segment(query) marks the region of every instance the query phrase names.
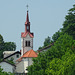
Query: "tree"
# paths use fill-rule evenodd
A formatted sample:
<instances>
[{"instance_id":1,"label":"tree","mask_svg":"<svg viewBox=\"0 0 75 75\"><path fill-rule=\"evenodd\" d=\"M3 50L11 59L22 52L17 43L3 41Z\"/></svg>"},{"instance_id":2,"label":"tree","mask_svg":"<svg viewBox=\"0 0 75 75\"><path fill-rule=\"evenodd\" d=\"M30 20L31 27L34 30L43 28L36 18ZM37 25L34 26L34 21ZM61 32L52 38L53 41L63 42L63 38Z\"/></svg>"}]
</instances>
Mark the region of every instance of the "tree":
<instances>
[{"instance_id":1,"label":"tree","mask_svg":"<svg viewBox=\"0 0 75 75\"><path fill-rule=\"evenodd\" d=\"M49 36L45 39L44 43L44 47L49 45L51 41L50 37Z\"/></svg>"},{"instance_id":2,"label":"tree","mask_svg":"<svg viewBox=\"0 0 75 75\"><path fill-rule=\"evenodd\" d=\"M42 75L49 75L51 74L46 74L46 69L47 69L49 65L48 64L55 58L61 59L64 54L70 50L71 51L75 53L75 50L72 48L75 44L75 40L72 39L72 37L66 34L62 35L61 35L54 44L54 46L53 46L46 52L39 53L38 57L34 59L33 60L33 65L28 68L28 72L29 70L28 75L29 75L33 74L31 75L39 75L37 74L41 75L42 72ZM52 75L53 75L53 74L52 73ZM30 73L31 73L31 74L30 74Z\"/></svg>"},{"instance_id":3,"label":"tree","mask_svg":"<svg viewBox=\"0 0 75 75\"><path fill-rule=\"evenodd\" d=\"M30 74L35 75L74 75L75 73L75 39L74 41L75 37L75 5L73 5L73 8L69 10L69 12L67 16L65 18L66 20L64 22L61 34L61 36L59 32L57 34L56 32L54 36L53 37L53 41L55 41L54 45L47 51L45 52L39 53L38 57L33 59L33 65L29 66L28 69L28 75L32 75ZM45 46L49 45L48 44L47 45L45 41L44 47ZM46 38L45 40L47 41Z\"/></svg>"},{"instance_id":4,"label":"tree","mask_svg":"<svg viewBox=\"0 0 75 75\"><path fill-rule=\"evenodd\" d=\"M64 33L68 33L70 35L75 39L75 5L72 6L74 7L70 9L68 15L66 15L65 20L63 24L63 28L62 29Z\"/></svg>"},{"instance_id":5,"label":"tree","mask_svg":"<svg viewBox=\"0 0 75 75\"><path fill-rule=\"evenodd\" d=\"M49 75L75 75L75 54L73 52L69 51L65 53L66 54L62 56L62 59L54 58L50 63L49 61L48 66L46 70L46 74Z\"/></svg>"},{"instance_id":6,"label":"tree","mask_svg":"<svg viewBox=\"0 0 75 75\"><path fill-rule=\"evenodd\" d=\"M0 61L3 57L3 52L6 51L15 51L16 49L16 44L13 42L4 42L2 35L0 33Z\"/></svg>"},{"instance_id":7,"label":"tree","mask_svg":"<svg viewBox=\"0 0 75 75\"><path fill-rule=\"evenodd\" d=\"M5 47L5 50L10 51L15 51L16 49L16 44L13 42L6 42L4 43Z\"/></svg>"},{"instance_id":8,"label":"tree","mask_svg":"<svg viewBox=\"0 0 75 75\"><path fill-rule=\"evenodd\" d=\"M3 38L0 34L0 51L3 50L4 46L3 47L4 43Z\"/></svg>"},{"instance_id":9,"label":"tree","mask_svg":"<svg viewBox=\"0 0 75 75\"><path fill-rule=\"evenodd\" d=\"M59 31L57 32L54 34L53 34L52 38L54 42L60 37L61 32Z\"/></svg>"},{"instance_id":10,"label":"tree","mask_svg":"<svg viewBox=\"0 0 75 75\"><path fill-rule=\"evenodd\" d=\"M38 50L43 48L41 47L41 45L38 49Z\"/></svg>"},{"instance_id":11,"label":"tree","mask_svg":"<svg viewBox=\"0 0 75 75\"><path fill-rule=\"evenodd\" d=\"M54 42L50 39L49 35L47 38L46 37L42 47L41 46L37 49L42 49L47 46L51 44L52 43Z\"/></svg>"},{"instance_id":12,"label":"tree","mask_svg":"<svg viewBox=\"0 0 75 75\"><path fill-rule=\"evenodd\" d=\"M4 45L4 41L2 35L0 33L0 58L4 57L3 56Z\"/></svg>"}]
</instances>

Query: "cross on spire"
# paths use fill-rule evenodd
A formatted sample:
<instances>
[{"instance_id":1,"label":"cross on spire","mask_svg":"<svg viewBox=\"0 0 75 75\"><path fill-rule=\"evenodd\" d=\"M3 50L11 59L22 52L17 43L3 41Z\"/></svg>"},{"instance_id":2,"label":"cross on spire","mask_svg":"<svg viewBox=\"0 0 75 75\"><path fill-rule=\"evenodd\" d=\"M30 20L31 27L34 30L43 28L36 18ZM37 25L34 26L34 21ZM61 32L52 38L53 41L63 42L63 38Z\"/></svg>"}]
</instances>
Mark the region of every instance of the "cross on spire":
<instances>
[{"instance_id":1,"label":"cross on spire","mask_svg":"<svg viewBox=\"0 0 75 75\"><path fill-rule=\"evenodd\" d=\"M28 12L28 7L29 7L27 3L27 7L26 5L27 9Z\"/></svg>"}]
</instances>

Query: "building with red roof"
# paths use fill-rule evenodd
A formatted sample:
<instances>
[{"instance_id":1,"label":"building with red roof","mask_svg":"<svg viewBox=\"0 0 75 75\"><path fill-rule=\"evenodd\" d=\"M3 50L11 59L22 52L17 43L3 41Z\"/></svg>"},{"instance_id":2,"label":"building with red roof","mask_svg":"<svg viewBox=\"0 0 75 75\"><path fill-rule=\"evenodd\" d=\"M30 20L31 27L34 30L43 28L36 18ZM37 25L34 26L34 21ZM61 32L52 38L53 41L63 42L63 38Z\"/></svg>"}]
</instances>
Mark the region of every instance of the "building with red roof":
<instances>
[{"instance_id":1,"label":"building with red roof","mask_svg":"<svg viewBox=\"0 0 75 75\"><path fill-rule=\"evenodd\" d=\"M33 58L38 57L37 53L33 50L32 49L28 51L21 56L17 61L17 62L21 62L23 58Z\"/></svg>"},{"instance_id":2,"label":"building with red roof","mask_svg":"<svg viewBox=\"0 0 75 75\"><path fill-rule=\"evenodd\" d=\"M33 50L33 40L34 34L30 32L30 24L29 19L28 12L27 10L27 15L25 25L25 32L22 32L21 35L21 45L22 43L21 48L21 57L17 60L15 61L17 62L16 67L16 72L19 73L26 73L29 71L26 70L28 66L32 65L33 61L32 62L32 58L34 58L38 57L37 53Z\"/></svg>"},{"instance_id":3,"label":"building with red roof","mask_svg":"<svg viewBox=\"0 0 75 75\"><path fill-rule=\"evenodd\" d=\"M20 73L24 73L22 72L26 73L29 72L25 69L27 69L27 67L33 64L32 58L34 58L38 57L37 53L33 50L32 49L28 51L21 56L17 61L18 62L16 66L16 72Z\"/></svg>"},{"instance_id":4,"label":"building with red roof","mask_svg":"<svg viewBox=\"0 0 75 75\"><path fill-rule=\"evenodd\" d=\"M27 73L28 71L27 71L27 67L33 64L32 58L35 58L38 57L37 53L33 50L33 38L34 38L34 33L33 33L30 31L30 22L29 22L29 15L28 15L28 11L27 11L26 22L25 22L25 31L21 33L21 51L20 52L19 51L16 51L14 52L14 51L5 51L5 52L3 52L4 58L3 60L4 60L2 63L0 63L2 67L3 66L4 69L8 68L9 66L11 66L11 69L12 69L11 72L13 72L12 70L14 70L14 72L16 72L16 73ZM9 63L5 62L4 61L10 60L12 58L15 64L14 64L15 65L15 68L14 69L12 69L14 66L11 66L11 64L9 64ZM7 70L6 71L10 72L10 68ZM4 66L5 65L7 64L7 66ZM9 71L8 71L9 70Z\"/></svg>"},{"instance_id":5,"label":"building with red roof","mask_svg":"<svg viewBox=\"0 0 75 75\"><path fill-rule=\"evenodd\" d=\"M32 49L33 49L33 39L34 35L30 30L30 25L28 12L27 10L27 15L25 25L25 32L22 32L21 35L21 45L22 43L21 48L21 55L22 55L26 52Z\"/></svg>"}]
</instances>

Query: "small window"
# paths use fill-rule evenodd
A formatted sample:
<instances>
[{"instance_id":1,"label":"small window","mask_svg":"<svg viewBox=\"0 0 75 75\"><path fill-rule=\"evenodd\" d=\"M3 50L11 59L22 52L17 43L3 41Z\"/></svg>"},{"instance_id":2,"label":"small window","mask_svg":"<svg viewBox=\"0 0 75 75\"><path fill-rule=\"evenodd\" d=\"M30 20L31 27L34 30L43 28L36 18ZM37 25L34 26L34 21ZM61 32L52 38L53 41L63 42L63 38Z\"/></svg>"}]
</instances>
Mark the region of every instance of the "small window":
<instances>
[{"instance_id":1,"label":"small window","mask_svg":"<svg viewBox=\"0 0 75 75\"><path fill-rule=\"evenodd\" d=\"M29 26L27 26L27 30L29 30Z\"/></svg>"},{"instance_id":2,"label":"small window","mask_svg":"<svg viewBox=\"0 0 75 75\"><path fill-rule=\"evenodd\" d=\"M28 46L30 46L30 41L28 41Z\"/></svg>"},{"instance_id":3,"label":"small window","mask_svg":"<svg viewBox=\"0 0 75 75\"><path fill-rule=\"evenodd\" d=\"M26 47L27 45L27 40L26 42Z\"/></svg>"},{"instance_id":4,"label":"small window","mask_svg":"<svg viewBox=\"0 0 75 75\"><path fill-rule=\"evenodd\" d=\"M19 55L17 53L16 57L19 58Z\"/></svg>"},{"instance_id":5,"label":"small window","mask_svg":"<svg viewBox=\"0 0 75 75\"><path fill-rule=\"evenodd\" d=\"M30 47L30 41L26 41L26 46L29 47Z\"/></svg>"}]
</instances>

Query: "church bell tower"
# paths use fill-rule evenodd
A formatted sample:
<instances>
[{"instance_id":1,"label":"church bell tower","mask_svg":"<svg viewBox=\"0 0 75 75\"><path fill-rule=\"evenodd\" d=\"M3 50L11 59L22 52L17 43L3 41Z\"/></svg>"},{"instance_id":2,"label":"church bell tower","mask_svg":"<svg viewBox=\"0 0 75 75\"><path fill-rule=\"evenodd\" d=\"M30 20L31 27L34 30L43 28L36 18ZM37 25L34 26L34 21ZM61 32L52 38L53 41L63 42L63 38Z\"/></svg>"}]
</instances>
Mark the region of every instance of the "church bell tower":
<instances>
[{"instance_id":1,"label":"church bell tower","mask_svg":"<svg viewBox=\"0 0 75 75\"><path fill-rule=\"evenodd\" d=\"M29 19L28 10L27 13L25 25L25 32L22 32L21 35L21 55L22 55L26 52L32 49L33 49L33 40L34 34L30 32L30 24Z\"/></svg>"}]
</instances>

